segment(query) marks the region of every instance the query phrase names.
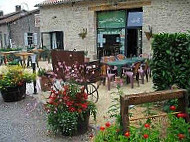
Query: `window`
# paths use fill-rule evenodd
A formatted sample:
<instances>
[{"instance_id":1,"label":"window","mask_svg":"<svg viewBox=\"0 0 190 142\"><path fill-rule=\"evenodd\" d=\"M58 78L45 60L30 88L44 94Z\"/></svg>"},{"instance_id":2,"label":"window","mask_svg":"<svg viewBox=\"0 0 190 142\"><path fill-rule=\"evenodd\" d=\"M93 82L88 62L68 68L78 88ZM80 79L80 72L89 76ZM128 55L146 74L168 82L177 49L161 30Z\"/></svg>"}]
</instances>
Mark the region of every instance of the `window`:
<instances>
[{"instance_id":1,"label":"window","mask_svg":"<svg viewBox=\"0 0 190 142\"><path fill-rule=\"evenodd\" d=\"M25 32L24 37L25 46L37 45L37 33L26 33Z\"/></svg>"},{"instance_id":2,"label":"window","mask_svg":"<svg viewBox=\"0 0 190 142\"><path fill-rule=\"evenodd\" d=\"M33 33L28 33L27 37L28 45L32 45L33 43Z\"/></svg>"}]
</instances>

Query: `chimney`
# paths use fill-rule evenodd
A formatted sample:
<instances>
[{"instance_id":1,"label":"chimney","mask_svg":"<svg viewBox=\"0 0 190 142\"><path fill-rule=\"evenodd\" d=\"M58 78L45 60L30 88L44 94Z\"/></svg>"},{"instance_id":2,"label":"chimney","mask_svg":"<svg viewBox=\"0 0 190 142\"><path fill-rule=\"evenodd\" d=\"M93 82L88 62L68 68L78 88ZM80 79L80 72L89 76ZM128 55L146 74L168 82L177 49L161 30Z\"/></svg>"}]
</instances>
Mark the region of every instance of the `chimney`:
<instances>
[{"instance_id":1,"label":"chimney","mask_svg":"<svg viewBox=\"0 0 190 142\"><path fill-rule=\"evenodd\" d=\"M15 8L16 8L16 12L21 11L21 5L16 5Z\"/></svg>"},{"instance_id":2,"label":"chimney","mask_svg":"<svg viewBox=\"0 0 190 142\"><path fill-rule=\"evenodd\" d=\"M0 10L0 16L3 16L3 12L4 11Z\"/></svg>"}]
</instances>

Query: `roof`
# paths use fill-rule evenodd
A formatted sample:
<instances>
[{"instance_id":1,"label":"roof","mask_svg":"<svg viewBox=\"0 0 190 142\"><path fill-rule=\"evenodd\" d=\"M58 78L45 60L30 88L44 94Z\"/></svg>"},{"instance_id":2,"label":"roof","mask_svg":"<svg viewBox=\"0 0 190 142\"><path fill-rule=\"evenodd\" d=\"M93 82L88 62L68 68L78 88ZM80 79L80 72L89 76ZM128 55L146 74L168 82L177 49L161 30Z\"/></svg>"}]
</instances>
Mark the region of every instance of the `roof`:
<instances>
[{"instance_id":1,"label":"roof","mask_svg":"<svg viewBox=\"0 0 190 142\"><path fill-rule=\"evenodd\" d=\"M36 9L28 12L25 10L23 10L15 12L1 16L0 17L0 25L12 22L14 22L14 21L24 17L31 14L36 12L40 10L38 9Z\"/></svg>"},{"instance_id":2,"label":"roof","mask_svg":"<svg viewBox=\"0 0 190 142\"><path fill-rule=\"evenodd\" d=\"M35 5L35 7L38 7L48 5L54 5L59 4L70 3L75 2L86 1L84 0L46 0L43 2Z\"/></svg>"}]
</instances>

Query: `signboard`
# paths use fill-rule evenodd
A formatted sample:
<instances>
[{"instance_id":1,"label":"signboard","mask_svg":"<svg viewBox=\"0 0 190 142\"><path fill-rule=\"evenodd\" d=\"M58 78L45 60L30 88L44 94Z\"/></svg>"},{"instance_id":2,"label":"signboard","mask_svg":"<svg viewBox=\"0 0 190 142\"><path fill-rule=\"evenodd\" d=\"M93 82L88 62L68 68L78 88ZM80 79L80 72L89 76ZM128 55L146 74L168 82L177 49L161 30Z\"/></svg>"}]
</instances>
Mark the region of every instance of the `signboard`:
<instances>
[{"instance_id":1,"label":"signboard","mask_svg":"<svg viewBox=\"0 0 190 142\"><path fill-rule=\"evenodd\" d=\"M40 14L35 14L35 27L40 27Z\"/></svg>"},{"instance_id":2,"label":"signboard","mask_svg":"<svg viewBox=\"0 0 190 142\"><path fill-rule=\"evenodd\" d=\"M127 27L142 27L143 19L143 12L129 12L128 16L128 20Z\"/></svg>"},{"instance_id":3,"label":"signboard","mask_svg":"<svg viewBox=\"0 0 190 142\"><path fill-rule=\"evenodd\" d=\"M126 19L125 12L124 10L119 10L121 11L113 11L99 12L98 15L98 28L121 28L125 27L126 20L124 19Z\"/></svg>"}]
</instances>

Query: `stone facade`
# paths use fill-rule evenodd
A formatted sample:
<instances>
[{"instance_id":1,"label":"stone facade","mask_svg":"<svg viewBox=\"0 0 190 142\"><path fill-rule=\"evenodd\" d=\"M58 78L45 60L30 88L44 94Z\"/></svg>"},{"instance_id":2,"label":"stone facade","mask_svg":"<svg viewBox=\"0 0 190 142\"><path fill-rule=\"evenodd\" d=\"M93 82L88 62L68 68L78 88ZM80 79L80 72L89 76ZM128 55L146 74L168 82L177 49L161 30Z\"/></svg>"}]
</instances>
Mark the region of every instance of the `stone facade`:
<instances>
[{"instance_id":1,"label":"stone facade","mask_svg":"<svg viewBox=\"0 0 190 142\"><path fill-rule=\"evenodd\" d=\"M190 0L151 0L151 5L149 6L144 6L143 9L143 32L146 31L150 31L148 30L148 26L149 24L152 28L153 34L155 34L165 32L169 33L182 32L187 32L187 30L190 30ZM150 44L152 40L148 41L144 33L143 35L143 52L148 53L152 52L151 51Z\"/></svg>"},{"instance_id":2,"label":"stone facade","mask_svg":"<svg viewBox=\"0 0 190 142\"><path fill-rule=\"evenodd\" d=\"M72 50L76 48L78 50L87 50L91 58L96 55L97 49L96 41L97 39L96 12L88 10L88 6L99 5L106 2L104 1L98 1L94 2L94 1L89 2L82 2L71 4L65 4L45 6L41 7L40 11L41 19L41 32L60 31L64 31L64 50ZM148 24L153 28L153 33L166 32L176 32L185 31L190 29L190 0L151 0L151 5L147 6L143 6L143 26L142 30L143 32L143 52L151 53L150 43L145 36L144 31L148 31ZM82 32L83 28L87 28L87 35L85 39L82 39L78 34ZM144 1L142 0L135 0L138 1Z\"/></svg>"},{"instance_id":3,"label":"stone facade","mask_svg":"<svg viewBox=\"0 0 190 142\"><path fill-rule=\"evenodd\" d=\"M41 42L40 37L40 29L39 27L35 27L35 14L39 14L39 10L34 10L34 12L30 12L22 11L19 13L15 14L12 16L7 16L7 18L1 20L11 20L9 21L11 22L5 23L0 24L0 34L2 35L1 42L2 47L0 47L1 48L7 48L9 45L9 39L13 40L12 41L12 46L16 48L16 47L21 48L25 47L25 41L24 37L25 33L36 33L37 35L37 46L39 46ZM14 20L15 16L18 19ZM16 15L20 14L20 17ZM6 34L6 39L5 37Z\"/></svg>"},{"instance_id":4,"label":"stone facade","mask_svg":"<svg viewBox=\"0 0 190 142\"><path fill-rule=\"evenodd\" d=\"M39 11L38 11L34 13L33 13L30 15L29 15L17 20L10 24L11 36L13 45L20 47L24 47L25 46L24 35L26 33L37 33L37 45L39 46L41 42L40 39L40 28L35 27L35 14L39 14Z\"/></svg>"}]
</instances>

